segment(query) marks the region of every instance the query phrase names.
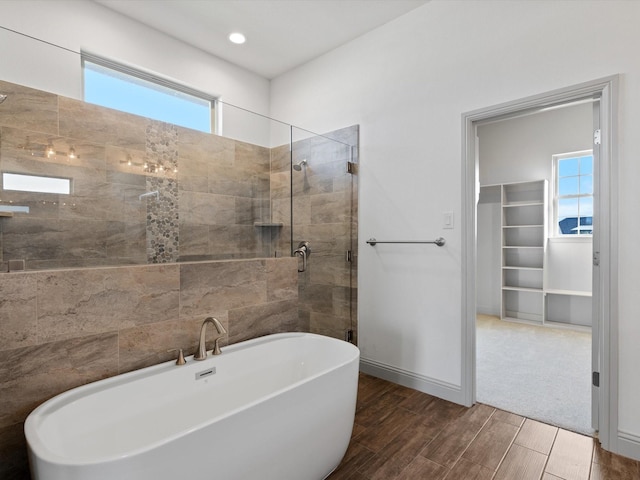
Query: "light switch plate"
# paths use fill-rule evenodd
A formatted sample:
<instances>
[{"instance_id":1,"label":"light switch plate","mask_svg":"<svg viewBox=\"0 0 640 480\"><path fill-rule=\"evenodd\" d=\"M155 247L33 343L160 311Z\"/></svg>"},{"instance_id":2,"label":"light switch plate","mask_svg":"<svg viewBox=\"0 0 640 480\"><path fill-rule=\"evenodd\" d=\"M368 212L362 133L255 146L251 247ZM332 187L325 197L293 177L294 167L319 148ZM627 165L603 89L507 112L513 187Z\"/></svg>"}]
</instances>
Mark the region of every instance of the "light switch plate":
<instances>
[{"instance_id":1,"label":"light switch plate","mask_svg":"<svg viewBox=\"0 0 640 480\"><path fill-rule=\"evenodd\" d=\"M443 212L443 223L442 227L445 229L453 229L454 227L454 213L453 211L449 211L447 212Z\"/></svg>"}]
</instances>

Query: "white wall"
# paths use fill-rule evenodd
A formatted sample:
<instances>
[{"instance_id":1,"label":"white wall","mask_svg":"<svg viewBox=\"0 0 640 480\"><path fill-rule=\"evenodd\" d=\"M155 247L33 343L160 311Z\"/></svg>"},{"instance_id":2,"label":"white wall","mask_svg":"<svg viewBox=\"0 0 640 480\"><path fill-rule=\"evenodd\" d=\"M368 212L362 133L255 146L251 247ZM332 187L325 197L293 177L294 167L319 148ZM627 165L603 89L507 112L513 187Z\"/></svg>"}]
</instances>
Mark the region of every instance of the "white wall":
<instances>
[{"instance_id":1,"label":"white wall","mask_svg":"<svg viewBox=\"0 0 640 480\"><path fill-rule=\"evenodd\" d=\"M545 288L551 290L569 290L581 292L592 292L592 242L585 239L563 239L550 239L547 248L547 280Z\"/></svg>"},{"instance_id":2,"label":"white wall","mask_svg":"<svg viewBox=\"0 0 640 480\"><path fill-rule=\"evenodd\" d=\"M501 186L493 187L485 187L481 189L477 206L477 238L476 243L477 249L476 258L476 308L478 314L501 316L501 294L502 276L501 265L502 261L501 234Z\"/></svg>"},{"instance_id":3,"label":"white wall","mask_svg":"<svg viewBox=\"0 0 640 480\"><path fill-rule=\"evenodd\" d=\"M640 304L636 290L640 280L640 257L635 254L640 222L635 221L640 170L640 144L633 133L640 130L640 67L636 47L640 42L640 2L616 1L565 1L543 2L517 1L458 1L434 0L404 16L272 81L272 116L317 131L328 131L346 125L361 124L360 215L359 238L411 238L445 236L447 246L360 246L359 281L359 337L363 357L442 382L461 385L461 229L442 230L441 212L452 209L459 220L461 208L461 113L621 73L619 131L619 251L621 259L619 273L619 428L634 440L640 440L640 380L636 365L640 363Z\"/></svg>"},{"instance_id":4,"label":"white wall","mask_svg":"<svg viewBox=\"0 0 640 480\"><path fill-rule=\"evenodd\" d=\"M79 52L83 50L175 81L220 98L224 102L265 115L269 115L269 83L267 79L197 49L91 1L57 0L4 0L1 5L0 26L43 40L52 46L0 28L0 43L3 47L0 60L0 79L73 98L82 99L82 76ZM269 143L269 121L227 106L223 132L225 136L264 145Z\"/></svg>"},{"instance_id":5,"label":"white wall","mask_svg":"<svg viewBox=\"0 0 640 480\"><path fill-rule=\"evenodd\" d=\"M576 105L521 117L478 126L477 131L479 142L479 176L481 185L487 185L546 179L551 187L552 173L552 155L590 149L592 144L593 124L593 105L589 103Z\"/></svg>"}]
</instances>

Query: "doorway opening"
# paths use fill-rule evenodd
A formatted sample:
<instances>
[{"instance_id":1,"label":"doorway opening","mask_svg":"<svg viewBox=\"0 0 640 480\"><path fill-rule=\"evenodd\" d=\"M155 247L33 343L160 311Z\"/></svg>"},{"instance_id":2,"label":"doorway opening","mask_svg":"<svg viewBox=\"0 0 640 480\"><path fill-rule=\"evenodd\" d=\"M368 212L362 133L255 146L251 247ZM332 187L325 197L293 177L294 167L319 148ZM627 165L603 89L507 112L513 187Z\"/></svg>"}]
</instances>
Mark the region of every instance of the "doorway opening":
<instances>
[{"instance_id":1,"label":"doorway opening","mask_svg":"<svg viewBox=\"0 0 640 480\"><path fill-rule=\"evenodd\" d=\"M615 125L617 76L603 79L463 114L463 200L464 212L463 279L463 390L466 402L470 405L476 401L476 375L477 371L476 352L477 268L478 264L477 235L478 222L477 207L481 189L479 154L480 148L477 132L480 125L557 109L578 103L588 102L595 105L593 119L595 182L594 181L592 296L587 308L592 313L591 343L592 361L591 370L593 381L591 388L591 420L593 429L599 432L599 439L606 450L616 451L617 423L617 336L617 320L615 308L617 296L617 255L616 244L617 226L615 193L617 182L614 135ZM533 282L536 275L544 277L544 269L535 273L509 273L511 281ZM506 309L511 312L527 301L520 299L508 302ZM542 292L542 309L537 311L543 321L547 311ZM514 183L511 179L502 179L498 182L504 195L504 183ZM512 232L516 243L529 241ZM543 206L543 225L547 228L546 211ZM547 245L547 232L542 232L542 240Z\"/></svg>"},{"instance_id":2,"label":"doorway opening","mask_svg":"<svg viewBox=\"0 0 640 480\"><path fill-rule=\"evenodd\" d=\"M477 401L536 420L591 436L591 331L593 182L593 119L595 98L549 109L533 111L515 118L481 121L476 126L480 191L476 212L477 223L476 300L476 391Z\"/></svg>"}]
</instances>

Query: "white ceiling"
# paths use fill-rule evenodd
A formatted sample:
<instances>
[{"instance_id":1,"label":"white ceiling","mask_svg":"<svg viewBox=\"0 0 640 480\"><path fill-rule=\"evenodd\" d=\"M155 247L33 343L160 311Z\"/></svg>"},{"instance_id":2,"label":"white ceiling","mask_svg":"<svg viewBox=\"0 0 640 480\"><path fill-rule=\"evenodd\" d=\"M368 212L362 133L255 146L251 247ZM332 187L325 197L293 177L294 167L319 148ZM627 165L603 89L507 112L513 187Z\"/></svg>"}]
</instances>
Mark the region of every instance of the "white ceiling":
<instances>
[{"instance_id":1,"label":"white ceiling","mask_svg":"<svg viewBox=\"0 0 640 480\"><path fill-rule=\"evenodd\" d=\"M270 79L313 59L428 2L430 0L94 0L98 3L214 55ZM234 31L241 31L247 38L245 45L234 45L228 41L228 35Z\"/></svg>"}]
</instances>

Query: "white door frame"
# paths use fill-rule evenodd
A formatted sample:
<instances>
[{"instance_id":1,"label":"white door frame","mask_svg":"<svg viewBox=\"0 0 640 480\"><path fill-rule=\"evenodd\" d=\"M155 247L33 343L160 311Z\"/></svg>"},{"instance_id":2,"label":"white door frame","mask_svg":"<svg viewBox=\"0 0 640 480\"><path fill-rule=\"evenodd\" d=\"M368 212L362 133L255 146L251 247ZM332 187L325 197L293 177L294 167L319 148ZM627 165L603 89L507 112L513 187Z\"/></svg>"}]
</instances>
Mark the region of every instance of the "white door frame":
<instances>
[{"instance_id":1,"label":"white door frame","mask_svg":"<svg viewBox=\"0 0 640 480\"><path fill-rule=\"evenodd\" d=\"M476 310L476 245L477 229L476 208L479 191L476 127L478 122L537 110L590 97L600 97L601 160L599 165L600 189L598 207L600 212L609 212L601 220L599 229L600 255L599 282L599 311L594 313L594 321L598 323L596 339L600 365L600 386L598 392L599 439L604 449L615 452L619 452L618 437L618 269L618 212L617 131L617 108L618 76L616 75L566 88L469 112L462 115L462 300L462 353L461 392L465 405L470 406L476 401L476 345L475 332Z\"/></svg>"}]
</instances>

